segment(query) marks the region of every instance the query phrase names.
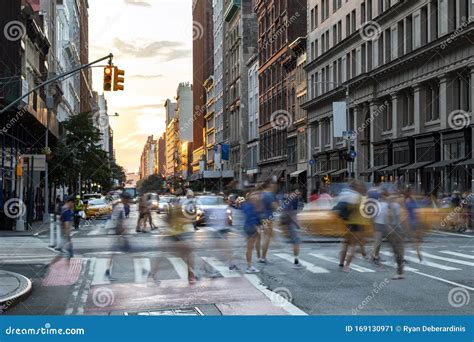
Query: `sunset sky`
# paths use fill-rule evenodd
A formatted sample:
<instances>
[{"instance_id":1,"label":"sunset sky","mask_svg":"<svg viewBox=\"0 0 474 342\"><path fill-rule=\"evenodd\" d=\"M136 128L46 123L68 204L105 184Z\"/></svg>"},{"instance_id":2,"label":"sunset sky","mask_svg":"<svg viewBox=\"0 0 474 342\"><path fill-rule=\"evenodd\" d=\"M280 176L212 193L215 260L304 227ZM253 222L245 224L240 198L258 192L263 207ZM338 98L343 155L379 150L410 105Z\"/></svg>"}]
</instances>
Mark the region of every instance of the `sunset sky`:
<instances>
[{"instance_id":1,"label":"sunset sky","mask_svg":"<svg viewBox=\"0 0 474 342\"><path fill-rule=\"evenodd\" d=\"M165 114L163 105L166 99L175 97L178 83L192 81L192 0L89 0L90 30L90 61L106 55L111 52L115 55L114 64L125 70L125 92L106 93L110 115L116 112L121 116L109 118L115 134L115 145L117 161L130 172L138 171L140 156L147 137L152 134L156 137L162 134L165 128ZM102 83L103 69L94 67L93 72L94 89L102 93Z\"/></svg>"}]
</instances>

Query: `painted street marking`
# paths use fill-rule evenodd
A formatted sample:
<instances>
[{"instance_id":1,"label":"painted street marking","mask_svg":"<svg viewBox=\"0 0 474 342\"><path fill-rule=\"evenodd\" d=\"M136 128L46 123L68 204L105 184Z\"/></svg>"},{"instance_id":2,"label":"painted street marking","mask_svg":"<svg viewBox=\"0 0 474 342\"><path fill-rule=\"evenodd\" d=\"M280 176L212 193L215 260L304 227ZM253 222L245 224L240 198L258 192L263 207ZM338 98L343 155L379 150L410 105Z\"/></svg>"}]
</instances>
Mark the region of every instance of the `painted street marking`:
<instances>
[{"instance_id":1,"label":"painted street marking","mask_svg":"<svg viewBox=\"0 0 474 342\"><path fill-rule=\"evenodd\" d=\"M339 260L338 260L335 258L330 257L314 253L309 253L309 255L332 263L339 264ZM351 263L350 268L358 272L363 273L367 272L372 273L376 272L375 271L371 269L363 267L364 266L359 266L353 263Z\"/></svg>"},{"instance_id":2,"label":"painted street marking","mask_svg":"<svg viewBox=\"0 0 474 342\"><path fill-rule=\"evenodd\" d=\"M422 256L440 260L441 260L464 265L469 266L474 266L474 262L470 262L462 260L455 259L444 257L437 256L429 253L423 252L422 251ZM409 252L414 253L416 253L417 252L411 251Z\"/></svg>"},{"instance_id":3,"label":"painted street marking","mask_svg":"<svg viewBox=\"0 0 474 342\"><path fill-rule=\"evenodd\" d=\"M213 257L201 257L202 259L216 270L224 277L226 278L241 277L241 274L237 272L229 270L228 266L227 266L219 260Z\"/></svg>"},{"instance_id":4,"label":"painted street marking","mask_svg":"<svg viewBox=\"0 0 474 342\"><path fill-rule=\"evenodd\" d=\"M326 269L315 265L309 262L299 259L299 263L305 267L309 272L316 273L329 273L329 270ZM282 253L273 254L278 257L288 261L292 263L294 262L294 257L288 254Z\"/></svg>"},{"instance_id":5,"label":"painted street marking","mask_svg":"<svg viewBox=\"0 0 474 342\"><path fill-rule=\"evenodd\" d=\"M418 258L407 256L405 254L404 259L405 259L411 262L426 266L432 267L448 271L454 271L461 270L461 269L432 262L424 260L425 261L420 262ZM380 253L384 255L391 256L393 256L393 254L389 252L387 252L381 251Z\"/></svg>"},{"instance_id":6,"label":"painted street marking","mask_svg":"<svg viewBox=\"0 0 474 342\"><path fill-rule=\"evenodd\" d=\"M171 258L167 258L170 262L181 279L188 279L188 269L187 265L182 258L174 257L169 257Z\"/></svg>"}]
</instances>

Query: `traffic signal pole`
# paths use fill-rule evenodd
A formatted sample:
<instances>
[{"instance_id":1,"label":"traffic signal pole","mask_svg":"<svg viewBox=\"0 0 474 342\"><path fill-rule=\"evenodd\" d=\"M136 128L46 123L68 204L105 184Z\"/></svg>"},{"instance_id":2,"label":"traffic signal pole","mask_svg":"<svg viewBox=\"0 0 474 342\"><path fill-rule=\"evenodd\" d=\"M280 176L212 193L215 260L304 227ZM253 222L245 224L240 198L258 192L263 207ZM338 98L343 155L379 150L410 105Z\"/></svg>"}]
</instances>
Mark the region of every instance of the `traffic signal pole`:
<instances>
[{"instance_id":1,"label":"traffic signal pole","mask_svg":"<svg viewBox=\"0 0 474 342\"><path fill-rule=\"evenodd\" d=\"M43 87L44 87L65 77L73 74L90 67L93 65L103 61L109 58L109 64L111 64L113 57L113 53L108 55L90 63L80 66L72 70L47 80L34 88L32 90L13 101L8 105L1 110L0 109L0 114L2 114L11 108L20 101Z\"/></svg>"}]
</instances>

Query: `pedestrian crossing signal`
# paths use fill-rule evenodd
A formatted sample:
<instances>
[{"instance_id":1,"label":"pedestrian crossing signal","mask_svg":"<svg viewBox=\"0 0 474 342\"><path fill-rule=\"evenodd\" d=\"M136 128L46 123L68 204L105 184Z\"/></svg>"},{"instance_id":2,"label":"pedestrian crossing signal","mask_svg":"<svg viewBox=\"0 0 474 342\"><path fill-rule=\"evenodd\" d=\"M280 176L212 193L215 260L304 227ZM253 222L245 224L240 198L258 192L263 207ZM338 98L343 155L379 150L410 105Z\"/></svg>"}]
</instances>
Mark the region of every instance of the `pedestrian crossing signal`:
<instances>
[{"instance_id":1,"label":"pedestrian crossing signal","mask_svg":"<svg viewBox=\"0 0 474 342\"><path fill-rule=\"evenodd\" d=\"M116 91L123 91L124 89L124 84L123 86L124 81L124 77L125 71L123 70L118 69L118 67L115 67L114 74L114 79L113 90Z\"/></svg>"},{"instance_id":2,"label":"pedestrian crossing signal","mask_svg":"<svg viewBox=\"0 0 474 342\"><path fill-rule=\"evenodd\" d=\"M103 87L104 91L112 91L112 80L113 70L111 66L108 66L104 68L104 76Z\"/></svg>"}]
</instances>

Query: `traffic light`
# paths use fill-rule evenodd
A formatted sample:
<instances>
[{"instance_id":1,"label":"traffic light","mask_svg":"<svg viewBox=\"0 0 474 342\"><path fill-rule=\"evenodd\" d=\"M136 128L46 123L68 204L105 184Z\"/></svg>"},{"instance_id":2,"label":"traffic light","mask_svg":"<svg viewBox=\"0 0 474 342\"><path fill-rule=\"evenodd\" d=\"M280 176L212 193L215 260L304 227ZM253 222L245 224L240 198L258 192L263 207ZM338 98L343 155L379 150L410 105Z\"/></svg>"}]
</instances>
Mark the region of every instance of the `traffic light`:
<instances>
[{"instance_id":1,"label":"traffic light","mask_svg":"<svg viewBox=\"0 0 474 342\"><path fill-rule=\"evenodd\" d=\"M104 76L103 87L104 91L112 91L112 80L113 68L110 66L108 66L104 68Z\"/></svg>"},{"instance_id":2,"label":"traffic light","mask_svg":"<svg viewBox=\"0 0 474 342\"><path fill-rule=\"evenodd\" d=\"M326 186L327 186L331 183L331 179L330 175L325 175L322 179L323 184Z\"/></svg>"},{"instance_id":3,"label":"traffic light","mask_svg":"<svg viewBox=\"0 0 474 342\"><path fill-rule=\"evenodd\" d=\"M120 90L123 91L124 89L124 84L123 86L124 81L124 77L125 71L123 70L118 69L118 67L115 67L114 75L114 79L113 90L116 91Z\"/></svg>"}]
</instances>

